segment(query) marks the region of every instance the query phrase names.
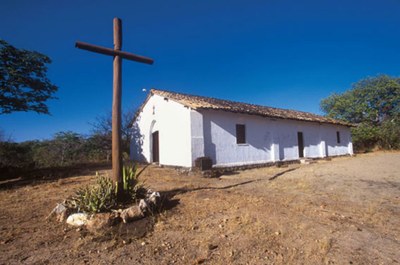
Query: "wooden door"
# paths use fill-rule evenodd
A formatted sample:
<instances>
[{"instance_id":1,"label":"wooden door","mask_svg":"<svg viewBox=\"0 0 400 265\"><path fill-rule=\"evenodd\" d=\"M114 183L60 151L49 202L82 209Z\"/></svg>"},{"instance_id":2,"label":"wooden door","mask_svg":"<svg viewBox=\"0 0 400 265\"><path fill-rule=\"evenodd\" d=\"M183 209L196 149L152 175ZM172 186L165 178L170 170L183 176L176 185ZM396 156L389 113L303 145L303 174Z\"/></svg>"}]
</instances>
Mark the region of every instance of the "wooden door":
<instances>
[{"instance_id":1,"label":"wooden door","mask_svg":"<svg viewBox=\"0 0 400 265\"><path fill-rule=\"evenodd\" d=\"M302 158L304 157L304 145L303 134L302 132L298 132L297 134L298 142L298 147L299 157Z\"/></svg>"},{"instance_id":2,"label":"wooden door","mask_svg":"<svg viewBox=\"0 0 400 265\"><path fill-rule=\"evenodd\" d=\"M153 161L151 162L159 162L159 132L157 131L153 133L152 134L152 157Z\"/></svg>"}]
</instances>

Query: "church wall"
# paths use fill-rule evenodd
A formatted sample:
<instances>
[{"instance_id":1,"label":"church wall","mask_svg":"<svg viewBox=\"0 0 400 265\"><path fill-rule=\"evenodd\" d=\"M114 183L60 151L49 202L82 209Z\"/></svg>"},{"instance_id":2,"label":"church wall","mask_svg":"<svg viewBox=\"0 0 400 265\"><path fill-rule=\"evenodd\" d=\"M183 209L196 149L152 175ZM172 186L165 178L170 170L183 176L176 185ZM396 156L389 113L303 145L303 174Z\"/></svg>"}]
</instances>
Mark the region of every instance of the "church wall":
<instances>
[{"instance_id":1,"label":"church wall","mask_svg":"<svg viewBox=\"0 0 400 265\"><path fill-rule=\"evenodd\" d=\"M233 166L281 161L289 161L299 159L298 137L297 133L302 131L304 146L304 158L315 158L338 155L352 154L351 138L349 128L344 126L289 120L267 118L253 115L240 114L222 111L208 110L202 110L203 121L204 155L212 158L214 166ZM246 143L242 144L236 144L236 124L245 124ZM340 131L340 143L336 143L337 131Z\"/></svg>"},{"instance_id":2,"label":"church wall","mask_svg":"<svg viewBox=\"0 0 400 265\"><path fill-rule=\"evenodd\" d=\"M148 163L153 162L152 155L153 148L152 137L152 132L159 131L159 163L165 165L188 167L192 166L191 158L190 117L190 110L186 107L173 101L154 94L147 101L133 126L136 132L134 137L131 142L131 156L134 160Z\"/></svg>"}]
</instances>

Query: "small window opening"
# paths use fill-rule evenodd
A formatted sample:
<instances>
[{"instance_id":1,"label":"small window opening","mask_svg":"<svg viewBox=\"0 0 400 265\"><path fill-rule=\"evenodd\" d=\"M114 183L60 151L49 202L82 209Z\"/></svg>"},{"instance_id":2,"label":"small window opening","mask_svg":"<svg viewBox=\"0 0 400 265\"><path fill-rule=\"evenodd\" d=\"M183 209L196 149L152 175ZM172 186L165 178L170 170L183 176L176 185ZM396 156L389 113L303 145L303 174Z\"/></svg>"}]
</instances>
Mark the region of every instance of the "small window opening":
<instances>
[{"instance_id":1,"label":"small window opening","mask_svg":"<svg viewBox=\"0 0 400 265\"><path fill-rule=\"evenodd\" d=\"M244 144L246 143L245 126L244 124L236 124L236 138L237 144Z\"/></svg>"},{"instance_id":2,"label":"small window opening","mask_svg":"<svg viewBox=\"0 0 400 265\"><path fill-rule=\"evenodd\" d=\"M338 145L341 141L340 136L340 132L338 131L336 133L337 141Z\"/></svg>"}]
</instances>

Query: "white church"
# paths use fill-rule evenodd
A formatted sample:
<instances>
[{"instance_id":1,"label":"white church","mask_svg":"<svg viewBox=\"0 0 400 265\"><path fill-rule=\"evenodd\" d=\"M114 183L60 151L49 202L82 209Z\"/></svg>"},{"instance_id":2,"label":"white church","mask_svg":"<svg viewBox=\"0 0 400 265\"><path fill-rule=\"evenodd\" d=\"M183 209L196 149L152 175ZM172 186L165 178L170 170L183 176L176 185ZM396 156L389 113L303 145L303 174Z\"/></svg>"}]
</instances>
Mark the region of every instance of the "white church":
<instances>
[{"instance_id":1,"label":"white church","mask_svg":"<svg viewBox=\"0 0 400 265\"><path fill-rule=\"evenodd\" d=\"M146 99L138 111L133 122L134 136L131 143L131 151L132 159L143 162L182 167L193 167L196 159L202 157L211 158L213 167L227 167L269 163L274 162L298 160L302 158L323 158L328 156L351 155L353 151L350 130L351 124L310 113L262 106L206 97L190 95L155 89L151 89Z\"/></svg>"}]
</instances>

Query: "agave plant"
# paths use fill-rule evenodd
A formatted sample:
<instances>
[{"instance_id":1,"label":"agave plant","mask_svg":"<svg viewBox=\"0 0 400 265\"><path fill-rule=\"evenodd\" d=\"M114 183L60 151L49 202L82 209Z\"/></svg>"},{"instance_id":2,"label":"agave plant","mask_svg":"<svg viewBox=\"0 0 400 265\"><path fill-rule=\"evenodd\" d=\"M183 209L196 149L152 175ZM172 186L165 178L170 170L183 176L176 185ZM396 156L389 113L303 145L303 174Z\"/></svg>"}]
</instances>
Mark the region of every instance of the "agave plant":
<instances>
[{"instance_id":1,"label":"agave plant","mask_svg":"<svg viewBox=\"0 0 400 265\"><path fill-rule=\"evenodd\" d=\"M137 175L137 165L129 165L123 167L122 196L117 196L118 187L118 183L114 183L109 177L100 175L96 172L97 179L95 184L79 188L78 189L73 196L66 200L66 206L79 212L96 213L109 211L118 207L121 203L123 204L138 200L145 197L146 191L142 183L139 182Z\"/></svg>"},{"instance_id":2,"label":"agave plant","mask_svg":"<svg viewBox=\"0 0 400 265\"><path fill-rule=\"evenodd\" d=\"M138 179L137 172L137 166L138 165L135 164L131 165L127 165L123 166L122 176L123 178L123 192L125 196L133 200L135 200L139 198L144 197L144 187L143 183L140 183Z\"/></svg>"},{"instance_id":3,"label":"agave plant","mask_svg":"<svg viewBox=\"0 0 400 265\"><path fill-rule=\"evenodd\" d=\"M116 207L117 203L117 199L115 189L112 180L105 176L100 176L96 173L97 177L95 185L88 185L84 187L78 188L75 194L71 198L66 201L66 205L70 208L74 209L78 212L96 213L108 211Z\"/></svg>"}]
</instances>

